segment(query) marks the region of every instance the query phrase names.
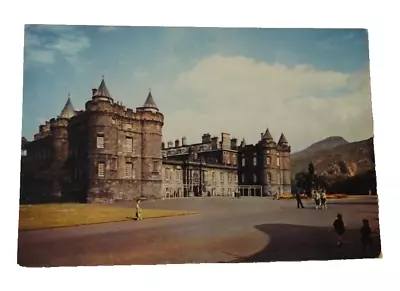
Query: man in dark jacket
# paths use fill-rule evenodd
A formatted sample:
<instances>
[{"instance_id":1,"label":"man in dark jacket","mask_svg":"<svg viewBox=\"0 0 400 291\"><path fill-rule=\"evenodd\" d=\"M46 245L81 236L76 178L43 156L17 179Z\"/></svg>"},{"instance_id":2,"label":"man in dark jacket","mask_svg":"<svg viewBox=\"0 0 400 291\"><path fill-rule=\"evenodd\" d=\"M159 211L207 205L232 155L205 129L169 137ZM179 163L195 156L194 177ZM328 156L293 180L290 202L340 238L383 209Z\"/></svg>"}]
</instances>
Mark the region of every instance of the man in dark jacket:
<instances>
[{"instance_id":1,"label":"man in dark jacket","mask_svg":"<svg viewBox=\"0 0 400 291\"><path fill-rule=\"evenodd\" d=\"M342 237L345 231L345 228L342 215L341 214L337 214L337 219L334 221L333 226L338 237L337 246L340 247L342 246Z\"/></svg>"},{"instance_id":2,"label":"man in dark jacket","mask_svg":"<svg viewBox=\"0 0 400 291\"><path fill-rule=\"evenodd\" d=\"M301 198L300 191L297 191L295 196L297 203L297 208L300 208L300 205L302 209L303 208L305 207L303 206Z\"/></svg>"}]
</instances>

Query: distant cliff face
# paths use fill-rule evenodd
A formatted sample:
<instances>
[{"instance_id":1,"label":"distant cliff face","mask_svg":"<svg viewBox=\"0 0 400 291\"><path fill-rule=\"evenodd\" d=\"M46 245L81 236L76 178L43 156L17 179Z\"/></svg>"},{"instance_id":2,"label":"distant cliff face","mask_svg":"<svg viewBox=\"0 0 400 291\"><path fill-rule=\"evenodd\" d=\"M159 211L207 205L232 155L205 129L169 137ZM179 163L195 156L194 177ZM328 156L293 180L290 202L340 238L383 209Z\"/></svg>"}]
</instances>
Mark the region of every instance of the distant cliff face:
<instances>
[{"instance_id":1,"label":"distant cliff face","mask_svg":"<svg viewBox=\"0 0 400 291\"><path fill-rule=\"evenodd\" d=\"M316 174L321 175L335 177L352 177L356 175L361 174L373 169L375 164L374 157L374 153L373 138L357 142L350 143L340 137L330 137L328 138L313 144L305 150L292 154L292 176L299 172L306 172L310 160L314 163Z\"/></svg>"}]
</instances>

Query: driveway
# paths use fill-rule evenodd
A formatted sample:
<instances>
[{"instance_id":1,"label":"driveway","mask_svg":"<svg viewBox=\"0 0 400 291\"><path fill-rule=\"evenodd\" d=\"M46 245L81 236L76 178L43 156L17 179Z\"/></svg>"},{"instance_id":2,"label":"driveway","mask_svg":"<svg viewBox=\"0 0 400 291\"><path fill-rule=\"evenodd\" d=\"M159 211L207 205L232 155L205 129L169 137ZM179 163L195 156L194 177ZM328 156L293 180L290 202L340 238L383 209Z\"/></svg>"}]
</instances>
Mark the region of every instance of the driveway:
<instances>
[{"instance_id":1,"label":"driveway","mask_svg":"<svg viewBox=\"0 0 400 291\"><path fill-rule=\"evenodd\" d=\"M18 263L23 266L53 266L106 265L226 262L241 262L289 260L317 260L370 257L376 257L380 250L380 238L374 235L374 248L365 255L360 248L359 230L363 217L369 218L373 228L378 228L377 211L377 201L375 197L368 197L350 200L329 200L328 210L316 210L311 201L304 201L306 209L297 209L295 201L291 200L275 201L269 198L260 198L252 197L239 199L227 198L212 198L208 197L170 200L145 201L142 207L151 208L200 211L195 215L137 221L132 221L56 229L19 232L18 251ZM346 234L344 248L338 249L335 245L335 237L332 231L332 224L338 212L342 213L348 230ZM118 205L122 207L133 207L127 203Z\"/></svg>"}]
</instances>

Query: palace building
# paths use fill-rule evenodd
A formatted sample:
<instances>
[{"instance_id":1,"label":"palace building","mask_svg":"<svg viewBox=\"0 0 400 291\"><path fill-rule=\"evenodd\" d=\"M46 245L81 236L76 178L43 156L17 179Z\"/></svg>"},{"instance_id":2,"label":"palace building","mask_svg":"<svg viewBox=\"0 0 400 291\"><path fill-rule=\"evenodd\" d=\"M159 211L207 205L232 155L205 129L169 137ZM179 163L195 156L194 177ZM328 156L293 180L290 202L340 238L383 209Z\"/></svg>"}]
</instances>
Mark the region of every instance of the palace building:
<instances>
[{"instance_id":1,"label":"palace building","mask_svg":"<svg viewBox=\"0 0 400 291\"><path fill-rule=\"evenodd\" d=\"M119 102L115 102L107 87L103 78L98 89L92 89L92 97L85 105L85 110L75 110L69 97L59 116L50 120L39 126L39 131L31 142L22 137L21 178L21 202L70 201L94 203L99 202L114 202L120 200L132 200L142 196L151 199L175 197L210 196L229 196L236 190L244 195L263 196L278 193L291 193L291 182L290 147L283 133L277 143L273 139L268 129L262 134L259 142L254 145L247 145L244 139L239 143L227 133L222 133L220 142L218 137L208 134L203 134L199 143L188 144L185 137L168 142L166 147L162 139L162 131L164 124L164 117L157 106L150 91L143 105L133 110L124 106Z\"/></svg>"}]
</instances>

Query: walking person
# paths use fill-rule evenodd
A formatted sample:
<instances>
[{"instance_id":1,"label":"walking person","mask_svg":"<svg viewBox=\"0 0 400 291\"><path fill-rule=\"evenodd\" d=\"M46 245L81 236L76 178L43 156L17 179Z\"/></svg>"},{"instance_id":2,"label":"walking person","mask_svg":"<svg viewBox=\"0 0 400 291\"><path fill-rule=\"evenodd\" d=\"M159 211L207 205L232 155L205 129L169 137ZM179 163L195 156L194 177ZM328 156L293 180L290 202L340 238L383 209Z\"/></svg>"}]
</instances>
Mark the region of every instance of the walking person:
<instances>
[{"instance_id":1,"label":"walking person","mask_svg":"<svg viewBox=\"0 0 400 291\"><path fill-rule=\"evenodd\" d=\"M341 213L337 214L337 219L334 221L333 226L335 231L337 235L337 246L340 247L342 246L342 238L345 231L345 225L344 227L343 217Z\"/></svg>"},{"instance_id":2,"label":"walking person","mask_svg":"<svg viewBox=\"0 0 400 291\"><path fill-rule=\"evenodd\" d=\"M369 222L367 219L363 219L362 222L363 225L362 226L360 230L361 236L361 240L363 248L363 252L365 252L368 245L369 249L372 249L372 240L371 236L372 232L370 227Z\"/></svg>"},{"instance_id":3,"label":"walking person","mask_svg":"<svg viewBox=\"0 0 400 291\"><path fill-rule=\"evenodd\" d=\"M136 220L141 220L143 219L141 213L142 215L141 200L140 198L136 200Z\"/></svg>"},{"instance_id":4,"label":"walking person","mask_svg":"<svg viewBox=\"0 0 400 291\"><path fill-rule=\"evenodd\" d=\"M295 196L297 203L297 208L304 208L303 204L302 203L300 192L301 191L297 191Z\"/></svg>"}]
</instances>

